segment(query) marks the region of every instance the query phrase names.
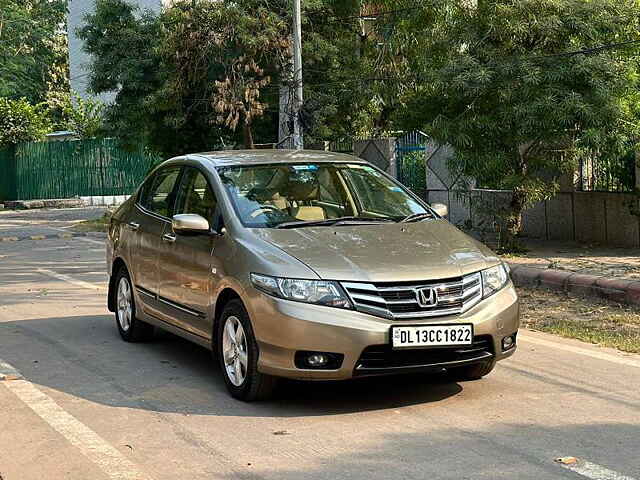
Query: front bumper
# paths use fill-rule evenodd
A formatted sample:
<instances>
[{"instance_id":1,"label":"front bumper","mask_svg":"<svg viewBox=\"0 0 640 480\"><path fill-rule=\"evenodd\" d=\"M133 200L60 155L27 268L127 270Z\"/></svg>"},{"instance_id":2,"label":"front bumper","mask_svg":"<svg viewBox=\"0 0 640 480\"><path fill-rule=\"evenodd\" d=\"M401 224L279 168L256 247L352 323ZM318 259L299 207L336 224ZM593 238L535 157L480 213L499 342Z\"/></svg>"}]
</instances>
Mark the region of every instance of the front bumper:
<instances>
[{"instance_id":1,"label":"front bumper","mask_svg":"<svg viewBox=\"0 0 640 480\"><path fill-rule=\"evenodd\" d=\"M400 373L424 370L435 370L480 362L499 361L514 353L516 346L502 353L502 338L516 333L519 327L519 304L513 285L509 285L463 314L425 319L401 320L390 320L355 311L314 305L273 298L254 289L247 290L248 298L244 299L251 318L260 353L258 364L259 371L267 374L298 379L334 380L351 378L355 376ZM391 325L453 324L462 322L474 324L474 346L454 349L421 349L402 351L391 351L389 334ZM339 353L345 356L340 368L332 370L323 370L296 368L294 357L297 350Z\"/></svg>"}]
</instances>

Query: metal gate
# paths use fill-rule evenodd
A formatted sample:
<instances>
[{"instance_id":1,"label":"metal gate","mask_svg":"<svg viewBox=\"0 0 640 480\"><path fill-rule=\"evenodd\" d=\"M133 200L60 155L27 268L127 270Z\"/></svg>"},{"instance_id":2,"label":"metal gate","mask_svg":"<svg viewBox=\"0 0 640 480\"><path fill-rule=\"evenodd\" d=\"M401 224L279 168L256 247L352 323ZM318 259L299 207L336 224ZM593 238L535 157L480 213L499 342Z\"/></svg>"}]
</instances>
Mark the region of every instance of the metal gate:
<instances>
[{"instance_id":1,"label":"metal gate","mask_svg":"<svg viewBox=\"0 0 640 480\"><path fill-rule=\"evenodd\" d=\"M422 198L426 200L426 155L428 139L427 135L423 132L419 131L412 131L396 139L396 154L397 176L398 180Z\"/></svg>"}]
</instances>

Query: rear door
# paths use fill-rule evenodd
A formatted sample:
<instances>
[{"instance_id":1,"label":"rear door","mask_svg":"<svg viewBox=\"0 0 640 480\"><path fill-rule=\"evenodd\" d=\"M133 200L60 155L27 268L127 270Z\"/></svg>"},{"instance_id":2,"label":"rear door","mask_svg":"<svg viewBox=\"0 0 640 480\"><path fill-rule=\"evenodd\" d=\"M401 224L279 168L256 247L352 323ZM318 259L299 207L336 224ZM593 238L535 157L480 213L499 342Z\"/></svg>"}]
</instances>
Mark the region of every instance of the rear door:
<instances>
[{"instance_id":1,"label":"rear door","mask_svg":"<svg viewBox=\"0 0 640 480\"><path fill-rule=\"evenodd\" d=\"M216 235L176 235L172 231L164 233L172 239L161 244L159 268L159 293L163 310L174 319L178 327L204 338L210 339L212 330L211 318L209 314L212 294L212 269L217 270L219 266L212 255L218 239ZM204 174L196 167L185 167L174 214L197 214L208 220L210 225L214 225L217 208L217 199Z\"/></svg>"},{"instance_id":2,"label":"rear door","mask_svg":"<svg viewBox=\"0 0 640 480\"><path fill-rule=\"evenodd\" d=\"M182 171L182 166L168 166L159 170L148 180L139 197L128 227L135 230L136 239L130 257L132 265L133 281L136 289L143 302L143 307L146 312L157 317L161 311L158 300L159 284L158 268L160 251L163 243L162 237L170 223L178 193L179 181Z\"/></svg>"}]
</instances>

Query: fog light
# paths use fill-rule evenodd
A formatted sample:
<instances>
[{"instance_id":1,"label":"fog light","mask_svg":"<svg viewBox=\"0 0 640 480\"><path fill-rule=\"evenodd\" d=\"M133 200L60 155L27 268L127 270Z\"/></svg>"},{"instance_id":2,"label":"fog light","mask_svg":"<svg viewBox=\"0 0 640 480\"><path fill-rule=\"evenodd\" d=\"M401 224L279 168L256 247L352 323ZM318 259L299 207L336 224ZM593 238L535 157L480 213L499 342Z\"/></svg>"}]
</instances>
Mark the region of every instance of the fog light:
<instances>
[{"instance_id":1,"label":"fog light","mask_svg":"<svg viewBox=\"0 0 640 480\"><path fill-rule=\"evenodd\" d=\"M329 362L329 359L327 355L320 353L315 353L310 355L309 355L306 360L309 366L314 367L321 367L325 365Z\"/></svg>"},{"instance_id":2,"label":"fog light","mask_svg":"<svg viewBox=\"0 0 640 480\"><path fill-rule=\"evenodd\" d=\"M502 351L506 351L514 347L515 345L515 335L511 335L511 336L504 337L502 340Z\"/></svg>"},{"instance_id":3,"label":"fog light","mask_svg":"<svg viewBox=\"0 0 640 480\"><path fill-rule=\"evenodd\" d=\"M335 370L340 368L344 358L343 354L327 352L309 351L297 351L295 354L294 362L297 368L302 369L312 369Z\"/></svg>"}]
</instances>

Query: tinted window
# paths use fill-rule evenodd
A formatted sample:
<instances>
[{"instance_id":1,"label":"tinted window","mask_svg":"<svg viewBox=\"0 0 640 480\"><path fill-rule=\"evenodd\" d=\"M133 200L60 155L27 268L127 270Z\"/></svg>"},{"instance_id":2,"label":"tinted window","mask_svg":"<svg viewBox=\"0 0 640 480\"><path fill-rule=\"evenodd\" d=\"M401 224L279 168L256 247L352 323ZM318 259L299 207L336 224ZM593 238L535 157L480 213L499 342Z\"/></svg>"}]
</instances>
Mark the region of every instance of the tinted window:
<instances>
[{"instance_id":1,"label":"tinted window","mask_svg":"<svg viewBox=\"0 0 640 480\"><path fill-rule=\"evenodd\" d=\"M174 214L196 214L200 215L211 222L217 205L217 200L204 174L195 168L187 168L183 177L177 207Z\"/></svg>"},{"instance_id":2,"label":"tinted window","mask_svg":"<svg viewBox=\"0 0 640 480\"><path fill-rule=\"evenodd\" d=\"M141 203L145 208L153 212L168 218L172 216L177 194L177 187L176 183L180 175L181 167L170 167L158 171L150 180L149 187L144 189L144 194Z\"/></svg>"}]
</instances>

